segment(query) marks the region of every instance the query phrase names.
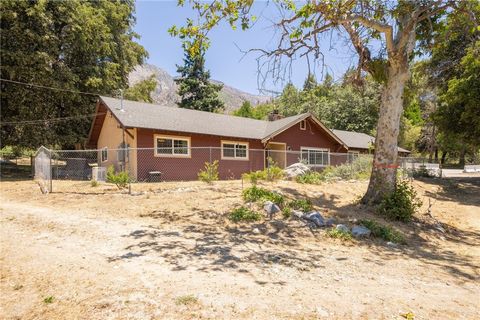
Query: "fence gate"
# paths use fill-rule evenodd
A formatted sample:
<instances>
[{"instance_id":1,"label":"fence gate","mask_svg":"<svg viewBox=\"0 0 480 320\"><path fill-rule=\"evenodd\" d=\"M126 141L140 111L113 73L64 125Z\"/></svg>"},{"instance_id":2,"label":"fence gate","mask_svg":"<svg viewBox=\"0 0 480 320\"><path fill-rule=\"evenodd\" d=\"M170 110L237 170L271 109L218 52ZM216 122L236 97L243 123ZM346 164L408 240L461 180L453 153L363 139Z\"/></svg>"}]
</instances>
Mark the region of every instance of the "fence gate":
<instances>
[{"instance_id":1,"label":"fence gate","mask_svg":"<svg viewBox=\"0 0 480 320\"><path fill-rule=\"evenodd\" d=\"M34 177L35 181L39 184L42 193L47 193L52 191L52 177L51 172L52 174L51 163L51 152L46 148L42 146L37 151L35 157L35 173Z\"/></svg>"}]
</instances>

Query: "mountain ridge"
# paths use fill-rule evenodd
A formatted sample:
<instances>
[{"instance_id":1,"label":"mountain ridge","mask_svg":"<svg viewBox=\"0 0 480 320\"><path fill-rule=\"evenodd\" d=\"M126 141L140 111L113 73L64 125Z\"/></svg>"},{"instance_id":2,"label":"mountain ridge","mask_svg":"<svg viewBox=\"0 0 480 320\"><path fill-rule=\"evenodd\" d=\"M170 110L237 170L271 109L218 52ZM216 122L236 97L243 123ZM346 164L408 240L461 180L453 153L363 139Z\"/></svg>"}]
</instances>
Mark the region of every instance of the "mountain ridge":
<instances>
[{"instance_id":1,"label":"mountain ridge","mask_svg":"<svg viewBox=\"0 0 480 320\"><path fill-rule=\"evenodd\" d=\"M151 94L154 103L163 104L174 105L180 98L177 93L177 85L175 82L173 77L166 71L152 64L137 65L134 70L128 75L129 85L131 86L150 77L153 74L157 83L155 90ZM251 94L222 83L223 87L219 94L220 97L225 104L225 108L224 112L229 114L238 109L244 101L248 101L253 105L257 105L261 103L267 102L271 99L266 96ZM211 82L220 83L222 82L214 80Z\"/></svg>"}]
</instances>

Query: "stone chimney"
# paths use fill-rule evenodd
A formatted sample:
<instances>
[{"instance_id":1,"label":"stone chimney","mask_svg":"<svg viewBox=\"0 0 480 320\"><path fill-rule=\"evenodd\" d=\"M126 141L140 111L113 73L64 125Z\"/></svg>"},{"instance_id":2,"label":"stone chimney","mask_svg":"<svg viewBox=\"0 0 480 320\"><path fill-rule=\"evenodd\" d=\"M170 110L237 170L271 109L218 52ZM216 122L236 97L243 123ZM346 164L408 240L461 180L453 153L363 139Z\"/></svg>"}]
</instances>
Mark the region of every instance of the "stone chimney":
<instances>
[{"instance_id":1,"label":"stone chimney","mask_svg":"<svg viewBox=\"0 0 480 320\"><path fill-rule=\"evenodd\" d=\"M284 116L280 114L279 114L278 110L274 109L276 110L274 110L268 114L268 121L274 121L284 118Z\"/></svg>"}]
</instances>

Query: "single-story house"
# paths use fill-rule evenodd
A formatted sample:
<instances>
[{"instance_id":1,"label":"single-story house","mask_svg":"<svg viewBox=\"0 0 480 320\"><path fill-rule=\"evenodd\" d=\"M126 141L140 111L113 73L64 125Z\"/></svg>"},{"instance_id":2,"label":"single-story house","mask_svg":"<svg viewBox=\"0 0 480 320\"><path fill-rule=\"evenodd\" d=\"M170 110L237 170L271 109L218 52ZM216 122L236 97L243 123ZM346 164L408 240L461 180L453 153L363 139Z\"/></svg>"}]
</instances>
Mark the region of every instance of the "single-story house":
<instances>
[{"instance_id":1,"label":"single-story house","mask_svg":"<svg viewBox=\"0 0 480 320\"><path fill-rule=\"evenodd\" d=\"M364 133L332 129L331 131L344 142L347 147L348 147L349 157L356 157L360 154L368 154L373 153L373 150L375 141L375 137ZM400 147L398 147L398 153L400 156L405 157L409 155L410 151Z\"/></svg>"},{"instance_id":2,"label":"single-story house","mask_svg":"<svg viewBox=\"0 0 480 320\"><path fill-rule=\"evenodd\" d=\"M272 158L278 166L285 167L301 160L313 167L318 168L346 162L349 149L345 142L309 113L283 118L276 114L272 114L268 121L258 120L228 115L118 99L101 96L98 101L87 144L88 148L99 149L99 162L103 168L113 164L117 169L127 168L133 178L139 181L147 181L155 174L161 174L163 180L190 180L197 179L198 171L204 167L205 162L219 161L219 174L221 179L238 178L245 172L265 169L268 164L267 158ZM127 153L117 150L128 146L131 150Z\"/></svg>"}]
</instances>

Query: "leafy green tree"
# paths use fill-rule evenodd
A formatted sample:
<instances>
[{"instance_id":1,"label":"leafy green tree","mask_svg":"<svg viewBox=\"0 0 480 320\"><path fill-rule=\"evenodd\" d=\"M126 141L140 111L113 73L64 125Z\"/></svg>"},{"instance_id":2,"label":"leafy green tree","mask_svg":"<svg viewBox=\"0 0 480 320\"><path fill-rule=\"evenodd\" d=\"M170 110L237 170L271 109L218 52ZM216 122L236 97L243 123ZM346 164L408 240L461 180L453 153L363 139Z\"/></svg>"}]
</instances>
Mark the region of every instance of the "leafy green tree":
<instances>
[{"instance_id":1,"label":"leafy green tree","mask_svg":"<svg viewBox=\"0 0 480 320\"><path fill-rule=\"evenodd\" d=\"M69 147L84 141L89 131L92 117L84 117L94 112L96 96L77 94L78 91L112 95L116 94L118 89L127 87L129 72L147 56L145 49L134 41L138 36L132 30L135 20L134 15L134 3L130 1L85 1L81 0L59 1L48 1L5 0L0 3L2 15L1 20L0 78L17 81L70 90L66 92L16 84L1 81L1 143L35 148L42 144ZM6 122L35 120L44 119L44 123L5 125ZM71 117L65 121L49 121L49 119Z\"/></svg>"},{"instance_id":2,"label":"leafy green tree","mask_svg":"<svg viewBox=\"0 0 480 320\"><path fill-rule=\"evenodd\" d=\"M438 126L439 146L444 152L454 156L458 155L460 164L465 164L465 156L474 156L480 147L480 110L478 103L480 96L480 31L478 24L480 17L480 3L476 2L471 8L470 16L467 20L462 14L456 13L449 16L436 35L431 57L428 64L429 80L436 85L439 97L438 106L432 117L435 125Z\"/></svg>"},{"instance_id":3,"label":"leafy green tree","mask_svg":"<svg viewBox=\"0 0 480 320\"><path fill-rule=\"evenodd\" d=\"M243 117L261 120L265 120L267 117L268 113L275 109L275 106L271 103L267 103L258 105L254 107L252 106L250 102L246 101L245 101L240 108L234 111L232 115Z\"/></svg>"},{"instance_id":4,"label":"leafy green tree","mask_svg":"<svg viewBox=\"0 0 480 320\"><path fill-rule=\"evenodd\" d=\"M125 90L124 94L124 98L129 100L152 103L153 101L151 94L156 88L157 82L154 75L152 75L147 79L143 80L139 82Z\"/></svg>"},{"instance_id":5,"label":"leafy green tree","mask_svg":"<svg viewBox=\"0 0 480 320\"><path fill-rule=\"evenodd\" d=\"M289 0L279 1L279 8L283 10L280 21L275 23L280 33L278 44L273 50L259 49L261 56L273 62L264 64L274 74L278 75L279 66L285 63L282 57L289 59L310 55L316 58L322 54L320 45L322 36L334 30L343 32L359 56L357 73L359 77L362 71L369 73L375 80L384 83L379 112L373 169L368 189L363 199L364 203L379 203L396 188L396 179L397 147L400 124L403 108L403 93L405 85L409 78L409 67L416 51L417 39L422 40L423 47L417 46L420 49L425 48L431 38L431 34L443 17L456 13L459 2L451 0L395 1L350 0L346 1L308 1L299 3ZM184 27L170 29L171 34L181 37L191 53L196 54L201 47L209 47L208 32L224 19L234 28L239 25L244 29L249 27L253 19L250 10L253 4L252 0L227 1L221 0L214 0L210 3L205 3L199 0L192 0L188 3L198 12L197 24L190 19ZM477 1L465 2L465 17L471 10L468 6L477 5ZM372 43L381 42L380 49L374 54ZM179 1L179 5L184 5L185 1Z\"/></svg>"},{"instance_id":6,"label":"leafy green tree","mask_svg":"<svg viewBox=\"0 0 480 320\"><path fill-rule=\"evenodd\" d=\"M211 112L216 112L224 109L224 104L218 94L223 85L210 82L210 74L208 70L205 70L205 61L204 54L193 56L186 50L183 66L177 66L177 72L180 73L180 78L174 80L178 85L178 93L182 100L178 103L179 107Z\"/></svg>"},{"instance_id":7,"label":"leafy green tree","mask_svg":"<svg viewBox=\"0 0 480 320\"><path fill-rule=\"evenodd\" d=\"M467 151L474 152L480 147L480 109L479 105L480 97L480 40L474 43L467 51L460 64L461 72L448 81L447 88L441 96L441 102L439 107L434 116L439 128L444 134L457 136L460 142L465 144L463 154L460 159L460 165L465 163L464 156Z\"/></svg>"}]
</instances>

